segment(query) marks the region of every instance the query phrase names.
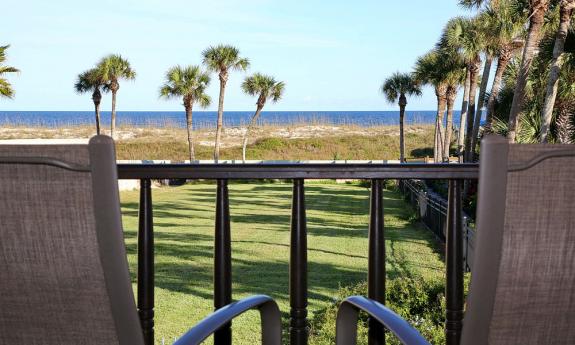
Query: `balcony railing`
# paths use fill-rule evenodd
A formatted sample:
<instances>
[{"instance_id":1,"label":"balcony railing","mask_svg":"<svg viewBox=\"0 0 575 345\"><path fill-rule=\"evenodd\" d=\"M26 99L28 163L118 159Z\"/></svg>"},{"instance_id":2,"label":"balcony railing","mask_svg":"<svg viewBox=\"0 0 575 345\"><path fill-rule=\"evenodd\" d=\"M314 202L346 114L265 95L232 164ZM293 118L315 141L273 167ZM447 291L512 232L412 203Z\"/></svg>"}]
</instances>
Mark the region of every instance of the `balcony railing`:
<instances>
[{"instance_id":1,"label":"balcony railing","mask_svg":"<svg viewBox=\"0 0 575 345\"><path fill-rule=\"evenodd\" d=\"M459 343L463 314L463 277L464 273L462 211L461 195L463 180L473 180L478 178L478 166L473 164L346 164L265 163L261 164L167 164L157 165L135 164L118 164L119 179L140 179L140 192L138 246L137 303L146 344L154 344L154 249L153 208L151 186L151 179L216 179L217 183L214 259L214 308L220 308L232 301L230 220L228 190L228 180L241 179L263 180L268 179L293 179L290 250L289 284L290 312L290 345L306 345L308 340L307 317L308 289L307 235L304 179L362 179L371 180L368 267L368 297L385 304L385 242L383 196L382 188L384 179L443 179L449 181L445 254L446 266L446 317L445 321L446 343L450 345ZM214 334L214 342L219 345L231 344L231 325L227 325ZM372 345L381 344L383 330L379 324L370 322L369 338Z\"/></svg>"}]
</instances>

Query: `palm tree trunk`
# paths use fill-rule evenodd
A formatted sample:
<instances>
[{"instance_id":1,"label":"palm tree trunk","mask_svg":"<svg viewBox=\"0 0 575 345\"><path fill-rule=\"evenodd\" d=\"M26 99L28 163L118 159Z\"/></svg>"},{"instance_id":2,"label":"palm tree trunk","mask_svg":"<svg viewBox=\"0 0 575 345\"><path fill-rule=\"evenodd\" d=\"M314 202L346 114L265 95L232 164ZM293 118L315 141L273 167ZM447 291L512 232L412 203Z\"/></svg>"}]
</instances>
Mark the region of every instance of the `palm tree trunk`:
<instances>
[{"instance_id":1,"label":"palm tree trunk","mask_svg":"<svg viewBox=\"0 0 575 345\"><path fill-rule=\"evenodd\" d=\"M189 149L189 153L190 163L195 160L194 140L193 139L193 124L192 120L193 102L190 102L192 103L185 106L186 116L187 132Z\"/></svg>"},{"instance_id":2,"label":"palm tree trunk","mask_svg":"<svg viewBox=\"0 0 575 345\"><path fill-rule=\"evenodd\" d=\"M474 152L476 148L478 142L478 138L480 123L482 117L482 113L485 103L485 99L486 91L492 64L493 57L487 54L485 63L481 82L480 86L479 97L477 105L476 110L472 132L471 144L472 152Z\"/></svg>"},{"instance_id":3,"label":"palm tree trunk","mask_svg":"<svg viewBox=\"0 0 575 345\"><path fill-rule=\"evenodd\" d=\"M115 130L116 114L116 109L115 111L116 105L116 93L117 91L112 90L112 102L111 121L111 129L110 136L113 138L111 139L115 139L114 135Z\"/></svg>"},{"instance_id":4,"label":"palm tree trunk","mask_svg":"<svg viewBox=\"0 0 575 345\"><path fill-rule=\"evenodd\" d=\"M214 159L217 164L219 157L222 131L223 127L223 115L224 99L225 89L227 81L227 75L220 73L220 89L218 107L218 112L216 133L214 155Z\"/></svg>"},{"instance_id":5,"label":"palm tree trunk","mask_svg":"<svg viewBox=\"0 0 575 345\"><path fill-rule=\"evenodd\" d=\"M101 94L99 88L95 88L92 97L95 109L95 115L96 129L97 135L100 135L101 131L100 124L100 112Z\"/></svg>"},{"instance_id":6,"label":"palm tree trunk","mask_svg":"<svg viewBox=\"0 0 575 345\"><path fill-rule=\"evenodd\" d=\"M487 128L491 128L493 126L495 106L495 103L500 92L503 74L511 58L511 50L503 49L499 56L498 60L495 74L487 107Z\"/></svg>"},{"instance_id":7,"label":"palm tree trunk","mask_svg":"<svg viewBox=\"0 0 575 345\"><path fill-rule=\"evenodd\" d=\"M436 89L436 93L438 102L438 106L435 127L434 153L434 163L440 162L443 150L443 133L442 129L443 123L443 119L446 108L446 89L447 89L445 85L439 85Z\"/></svg>"},{"instance_id":8,"label":"palm tree trunk","mask_svg":"<svg viewBox=\"0 0 575 345\"><path fill-rule=\"evenodd\" d=\"M449 86L447 90L447 108L446 127L444 139L443 150L443 161L449 162L449 153L451 141L451 137L453 129L453 110L455 99L457 95L457 86Z\"/></svg>"},{"instance_id":9,"label":"palm tree trunk","mask_svg":"<svg viewBox=\"0 0 575 345\"><path fill-rule=\"evenodd\" d=\"M512 144L516 139L516 131L520 115L523 110L525 102L525 88L527 84L529 74L533 59L535 56L541 37L541 32L544 21L544 17L548 7L549 0L533 0L531 7L530 23L526 43L524 47L522 59L515 89L509 117L508 130L508 139Z\"/></svg>"},{"instance_id":10,"label":"palm tree trunk","mask_svg":"<svg viewBox=\"0 0 575 345\"><path fill-rule=\"evenodd\" d=\"M470 71L470 86L469 101L467 117L467 123L465 143L465 153L464 162L470 162L473 157L473 153L471 149L473 127L474 123L475 113L475 109L476 105L475 102L477 90L477 79L479 75L479 71L481 63L481 60L479 56L477 56L474 62L469 65Z\"/></svg>"},{"instance_id":11,"label":"palm tree trunk","mask_svg":"<svg viewBox=\"0 0 575 345\"><path fill-rule=\"evenodd\" d=\"M573 123L573 114L568 110L570 109L566 107L560 110L559 110L556 122L557 130L557 141L562 144L571 144L575 143L573 139L575 135L575 127Z\"/></svg>"},{"instance_id":12,"label":"palm tree trunk","mask_svg":"<svg viewBox=\"0 0 575 345\"><path fill-rule=\"evenodd\" d=\"M541 143L546 143L548 140L550 124L551 124L553 109L558 90L558 82L560 71L564 61L563 56L565 41L568 33L574 6L575 8L575 0L564 0L561 2L560 15L560 24L556 36L553 53L553 58L551 64L546 90L545 100L541 115L542 121L540 139Z\"/></svg>"},{"instance_id":13,"label":"palm tree trunk","mask_svg":"<svg viewBox=\"0 0 575 345\"><path fill-rule=\"evenodd\" d=\"M257 122L258 119L263 108L263 105L258 105L256 111L252 117L252 118L249 125L246 130L246 133L244 134L243 143L242 155L242 159L245 163L246 158L246 154L248 138L249 132L256 126Z\"/></svg>"},{"instance_id":14,"label":"palm tree trunk","mask_svg":"<svg viewBox=\"0 0 575 345\"><path fill-rule=\"evenodd\" d=\"M399 122L400 130L400 134L399 138L400 142L400 163L404 163L405 161L405 143L404 128L404 124L405 108L407 104L407 102L406 98L404 94L401 94L399 99L400 115Z\"/></svg>"},{"instance_id":15,"label":"palm tree trunk","mask_svg":"<svg viewBox=\"0 0 575 345\"><path fill-rule=\"evenodd\" d=\"M470 80L471 78L470 74L470 70L471 69L467 68L463 95L462 108L460 116L460 122L458 134L458 147L457 151L458 151L459 162L463 164L464 158L464 145L466 124L469 99Z\"/></svg>"}]
</instances>

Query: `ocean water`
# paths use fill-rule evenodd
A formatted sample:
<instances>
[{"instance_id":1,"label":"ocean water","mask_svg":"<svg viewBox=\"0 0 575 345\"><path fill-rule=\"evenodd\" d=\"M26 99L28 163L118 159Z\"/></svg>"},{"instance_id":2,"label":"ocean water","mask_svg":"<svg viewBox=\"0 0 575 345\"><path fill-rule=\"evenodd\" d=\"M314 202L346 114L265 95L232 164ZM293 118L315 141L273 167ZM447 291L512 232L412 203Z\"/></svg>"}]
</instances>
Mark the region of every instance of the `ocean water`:
<instances>
[{"instance_id":1,"label":"ocean water","mask_svg":"<svg viewBox=\"0 0 575 345\"><path fill-rule=\"evenodd\" d=\"M399 111L263 111L258 124L285 125L298 124L302 123L369 126L386 125L397 125L399 121ZM94 125L94 112L90 111L0 111L0 126L17 125L56 127L70 125ZM117 124L121 125L173 127L185 127L185 113L181 111L117 111ZM239 126L248 124L253 113L252 111L224 111L224 126ZM194 111L193 116L194 128L212 128L216 126L217 111ZM406 111L405 124L434 124L436 111ZM103 126L110 124L110 111L103 111L100 116ZM454 118L459 119L459 112L454 111Z\"/></svg>"}]
</instances>

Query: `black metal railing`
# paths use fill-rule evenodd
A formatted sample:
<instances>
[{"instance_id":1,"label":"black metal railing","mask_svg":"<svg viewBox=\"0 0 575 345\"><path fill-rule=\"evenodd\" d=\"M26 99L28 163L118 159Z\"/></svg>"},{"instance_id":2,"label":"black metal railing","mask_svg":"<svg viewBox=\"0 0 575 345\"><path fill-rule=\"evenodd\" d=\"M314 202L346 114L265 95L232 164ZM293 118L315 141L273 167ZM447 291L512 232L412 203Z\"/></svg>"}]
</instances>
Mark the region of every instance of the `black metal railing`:
<instances>
[{"instance_id":1,"label":"black metal railing","mask_svg":"<svg viewBox=\"0 0 575 345\"><path fill-rule=\"evenodd\" d=\"M475 164L388 164L270 164L175 164L157 165L135 164L118 164L119 179L137 179L141 181L138 239L138 308L145 339L147 345L154 344L154 241L151 179L217 179L214 268L214 307L218 308L230 302L232 294L230 220L227 182L231 179L293 179L293 198L292 203L289 280L290 306L290 345L306 345L308 339L307 316L307 273L308 269L307 254L307 235L304 180L309 179L364 179L371 180L368 271L368 297L383 303L385 302L385 239L382 186L385 179L449 179L449 201L447 207L446 250L446 341L448 345L458 344L462 326L463 308L463 233L461 217L461 193L463 181L477 179L479 167ZM215 334L215 345L226 345L231 343L231 325L226 325ZM370 344L382 344L383 330L380 325L370 322Z\"/></svg>"},{"instance_id":2,"label":"black metal railing","mask_svg":"<svg viewBox=\"0 0 575 345\"><path fill-rule=\"evenodd\" d=\"M448 200L444 198L439 194L429 190L425 187L423 181L413 180L404 180L399 183L399 188L412 206L416 209L419 219L440 241L445 242L448 220ZM461 213L463 232L463 245L464 251L463 258L465 270L469 272L472 268L474 247L475 229L471 224L471 218L464 212Z\"/></svg>"}]
</instances>

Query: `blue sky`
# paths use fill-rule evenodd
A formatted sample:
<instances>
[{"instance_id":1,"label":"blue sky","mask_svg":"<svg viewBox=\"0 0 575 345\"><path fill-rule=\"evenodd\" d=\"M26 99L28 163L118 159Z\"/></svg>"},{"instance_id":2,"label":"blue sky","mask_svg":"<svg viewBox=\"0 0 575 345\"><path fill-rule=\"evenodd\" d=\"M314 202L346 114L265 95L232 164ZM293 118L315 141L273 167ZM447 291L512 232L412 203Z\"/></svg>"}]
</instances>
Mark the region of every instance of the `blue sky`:
<instances>
[{"instance_id":1,"label":"blue sky","mask_svg":"<svg viewBox=\"0 0 575 345\"><path fill-rule=\"evenodd\" d=\"M0 110L93 110L90 95L76 95L73 86L77 74L89 68L106 54L117 53L128 58L138 75L134 82L122 82L118 97L118 110L181 110L181 102L174 100L166 101L158 98L158 90L163 81L165 71L172 65L201 64L201 51L208 46L223 43L233 44L252 62L248 73L259 72L269 74L286 83L285 97L278 104L266 106L267 110L395 110L397 106L386 103L378 90L385 77L396 71L410 71L417 57L433 47L446 21L453 16L469 13L457 6L457 0L411 0L407 1L371 0L344 1L336 0L215 0L207 1L185 0L102 0L98 1L62 0L10 0L10 15L5 14L0 24L0 44L11 44L8 54L8 64L20 68L22 73L9 78L17 92L14 100L0 99ZM256 100L241 93L240 83L247 74L236 72L230 76L225 103L225 110L251 110ZM427 87L422 98L408 100L408 110L433 110L436 103L433 90ZM214 74L208 93L217 101L218 81ZM110 110L110 96L106 94L102 106L103 110ZM217 110L216 101L207 110Z\"/></svg>"}]
</instances>

